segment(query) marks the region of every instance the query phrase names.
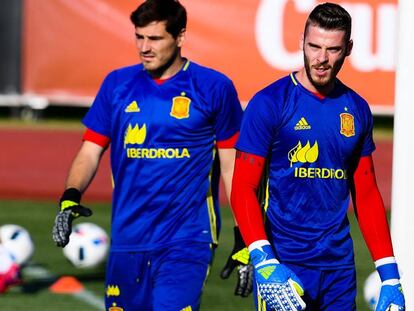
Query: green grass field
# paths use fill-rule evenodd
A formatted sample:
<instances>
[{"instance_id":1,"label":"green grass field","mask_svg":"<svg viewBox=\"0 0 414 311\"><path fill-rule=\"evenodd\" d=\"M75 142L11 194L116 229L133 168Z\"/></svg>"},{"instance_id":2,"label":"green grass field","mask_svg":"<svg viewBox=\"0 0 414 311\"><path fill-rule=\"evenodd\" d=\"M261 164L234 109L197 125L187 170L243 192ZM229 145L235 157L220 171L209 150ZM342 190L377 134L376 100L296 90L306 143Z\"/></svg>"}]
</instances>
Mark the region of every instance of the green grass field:
<instances>
[{"instance_id":1,"label":"green grass field","mask_svg":"<svg viewBox=\"0 0 414 311\"><path fill-rule=\"evenodd\" d=\"M55 202L7 201L0 201L0 224L11 223L21 225L30 231L35 244L35 253L29 265L29 269L23 270L24 282L21 286L13 288L0 298L0 309L6 311L21 311L25 310L40 311L51 310L68 311L99 310L78 297L67 294L53 294L48 289L56 277L67 275L75 276L85 287L99 299L103 299L104 267L82 270L74 268L63 256L61 249L54 246L51 237L51 230L56 210ZM222 266L225 262L233 243L231 214L228 208L222 208L223 226L219 248L217 250L214 263L202 299L202 310L215 311L223 310L230 311L254 310L252 298L240 298L233 295L235 279L221 280L219 274ZM355 244L358 280L359 284L357 306L360 311L369 310L365 304L362 297L361 286L366 277L373 269L373 264L370 258L364 242L355 223L354 214L349 215L352 222L352 232ZM90 203L95 213L90 220L109 231L110 217L110 206L106 204ZM34 268L40 268L51 273L49 275L34 275L28 271Z\"/></svg>"}]
</instances>

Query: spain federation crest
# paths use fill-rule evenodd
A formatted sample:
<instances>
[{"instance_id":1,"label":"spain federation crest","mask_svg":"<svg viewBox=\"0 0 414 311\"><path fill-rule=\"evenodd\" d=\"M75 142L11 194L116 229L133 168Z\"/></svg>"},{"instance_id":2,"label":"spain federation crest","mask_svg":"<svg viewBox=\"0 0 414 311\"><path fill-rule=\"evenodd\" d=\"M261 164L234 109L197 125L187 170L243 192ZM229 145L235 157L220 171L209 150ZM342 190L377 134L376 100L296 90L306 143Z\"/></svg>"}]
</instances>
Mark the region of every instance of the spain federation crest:
<instances>
[{"instance_id":1,"label":"spain federation crest","mask_svg":"<svg viewBox=\"0 0 414 311\"><path fill-rule=\"evenodd\" d=\"M191 99L185 96L185 93L182 93L181 96L177 96L172 99L172 103L170 115L171 116L175 118L180 119L188 118L189 116Z\"/></svg>"},{"instance_id":2,"label":"spain federation crest","mask_svg":"<svg viewBox=\"0 0 414 311\"><path fill-rule=\"evenodd\" d=\"M341 128L340 133L345 136L348 137L354 136L355 135L355 131L354 116L348 113L341 113L340 116L341 124Z\"/></svg>"}]
</instances>

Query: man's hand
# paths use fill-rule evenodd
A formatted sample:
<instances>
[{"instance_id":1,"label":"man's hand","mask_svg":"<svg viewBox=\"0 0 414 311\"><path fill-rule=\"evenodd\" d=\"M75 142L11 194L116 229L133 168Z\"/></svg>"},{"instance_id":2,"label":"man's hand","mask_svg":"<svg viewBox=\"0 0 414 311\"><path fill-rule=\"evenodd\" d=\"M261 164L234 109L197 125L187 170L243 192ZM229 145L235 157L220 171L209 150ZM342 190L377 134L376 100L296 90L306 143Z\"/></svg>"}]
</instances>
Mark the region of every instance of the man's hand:
<instances>
[{"instance_id":1,"label":"man's hand","mask_svg":"<svg viewBox=\"0 0 414 311\"><path fill-rule=\"evenodd\" d=\"M304 294L303 286L295 274L286 266L278 262L268 241L262 240L252 243L249 247L250 256L255 268L255 277L257 289L260 296L265 301L268 308L272 310L291 311L304 310L306 306L305 302L301 298Z\"/></svg>"},{"instance_id":2,"label":"man's hand","mask_svg":"<svg viewBox=\"0 0 414 311\"><path fill-rule=\"evenodd\" d=\"M375 311L405 311L405 300L401 285L399 281L400 278L397 265L394 257L386 257L375 262L376 267L381 279L382 285L378 302Z\"/></svg>"},{"instance_id":3,"label":"man's hand","mask_svg":"<svg viewBox=\"0 0 414 311\"><path fill-rule=\"evenodd\" d=\"M234 246L232 251L225 265L222 270L220 275L222 279L227 279L235 268L237 267L238 276L235 291L235 295L246 297L252 292L253 286L253 266L249 262L249 254L240 233L239 229L236 225L234 228Z\"/></svg>"},{"instance_id":4,"label":"man's hand","mask_svg":"<svg viewBox=\"0 0 414 311\"><path fill-rule=\"evenodd\" d=\"M395 285L383 285L381 288L380 294L377 306L376 311L405 311L405 300L402 291L401 283L400 285L399 283Z\"/></svg>"},{"instance_id":5,"label":"man's hand","mask_svg":"<svg viewBox=\"0 0 414 311\"><path fill-rule=\"evenodd\" d=\"M70 235L72 230L72 220L80 216L88 217L92 215L92 211L88 208L81 205L80 204L81 193L77 189L73 188L68 188L63 194L60 200L60 210L56 216L55 221L52 232L52 237L58 247L64 247L68 244Z\"/></svg>"}]
</instances>

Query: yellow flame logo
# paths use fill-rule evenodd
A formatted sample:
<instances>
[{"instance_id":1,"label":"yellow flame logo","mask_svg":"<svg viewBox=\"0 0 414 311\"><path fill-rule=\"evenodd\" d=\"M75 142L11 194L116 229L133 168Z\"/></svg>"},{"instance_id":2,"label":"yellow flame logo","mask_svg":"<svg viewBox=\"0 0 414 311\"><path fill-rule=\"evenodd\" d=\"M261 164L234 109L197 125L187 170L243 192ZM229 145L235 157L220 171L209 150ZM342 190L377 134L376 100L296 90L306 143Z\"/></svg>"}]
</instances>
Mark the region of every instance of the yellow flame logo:
<instances>
[{"instance_id":1,"label":"yellow flame logo","mask_svg":"<svg viewBox=\"0 0 414 311\"><path fill-rule=\"evenodd\" d=\"M107 288L106 293L107 297L113 296L116 297L120 295L120 290L118 286L114 285L108 285Z\"/></svg>"},{"instance_id":2,"label":"yellow flame logo","mask_svg":"<svg viewBox=\"0 0 414 311\"><path fill-rule=\"evenodd\" d=\"M140 129L137 123L133 128L131 124L130 123L125 133L124 142L124 149L127 144L142 144L145 140L147 131L146 128L146 124L144 124Z\"/></svg>"},{"instance_id":3,"label":"yellow flame logo","mask_svg":"<svg viewBox=\"0 0 414 311\"><path fill-rule=\"evenodd\" d=\"M292 167L293 163L296 163L298 162L303 163L313 163L317 160L319 152L318 148L318 144L316 140L312 147L309 142L308 140L306 144L307 145L303 146L302 145L300 141L299 141L297 145L289 151L288 156L288 158Z\"/></svg>"}]
</instances>

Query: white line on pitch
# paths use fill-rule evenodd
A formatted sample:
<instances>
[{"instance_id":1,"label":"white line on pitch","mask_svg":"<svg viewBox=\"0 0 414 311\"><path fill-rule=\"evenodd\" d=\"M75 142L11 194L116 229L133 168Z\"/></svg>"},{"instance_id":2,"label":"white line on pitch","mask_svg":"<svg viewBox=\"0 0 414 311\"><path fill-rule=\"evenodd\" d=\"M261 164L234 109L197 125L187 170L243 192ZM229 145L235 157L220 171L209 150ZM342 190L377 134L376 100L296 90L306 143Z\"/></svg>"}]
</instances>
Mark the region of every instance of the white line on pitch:
<instances>
[{"instance_id":1,"label":"white line on pitch","mask_svg":"<svg viewBox=\"0 0 414 311\"><path fill-rule=\"evenodd\" d=\"M72 296L77 299L86 303L89 305L94 307L99 310L105 310L105 304L102 298L97 297L94 293L84 288L84 289L79 292L70 294ZM53 282L59 278L46 269L42 267L36 266L28 266L23 269L23 274L31 278L39 280L48 281Z\"/></svg>"}]
</instances>

